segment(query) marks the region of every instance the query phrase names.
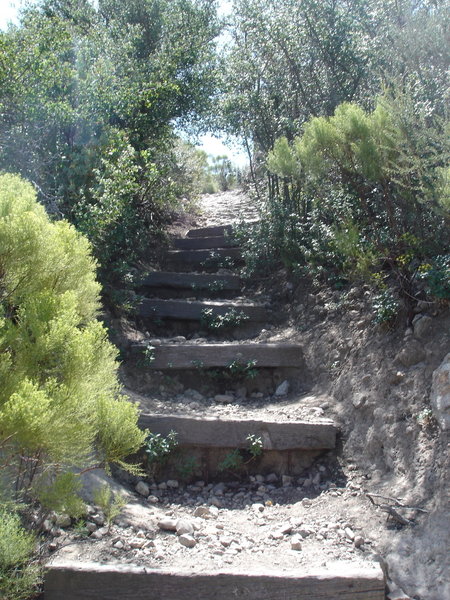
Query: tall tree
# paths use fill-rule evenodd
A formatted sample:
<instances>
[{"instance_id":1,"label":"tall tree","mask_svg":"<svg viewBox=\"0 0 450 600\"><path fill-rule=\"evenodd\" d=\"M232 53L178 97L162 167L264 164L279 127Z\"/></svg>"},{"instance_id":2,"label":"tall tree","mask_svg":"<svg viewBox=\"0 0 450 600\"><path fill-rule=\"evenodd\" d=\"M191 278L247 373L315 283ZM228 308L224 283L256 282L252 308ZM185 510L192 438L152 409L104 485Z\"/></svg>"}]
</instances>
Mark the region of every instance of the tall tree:
<instances>
[{"instance_id":1,"label":"tall tree","mask_svg":"<svg viewBox=\"0 0 450 600\"><path fill-rule=\"evenodd\" d=\"M276 138L284 135L291 139L305 121L314 116L330 116L341 102L356 102L371 107L382 86L400 78L417 83L417 94L432 100L442 111L449 59L448 46L445 41L448 33L448 13L445 1L413 0L234 0L235 11L231 27L233 42L226 62L224 119L230 131L248 136L265 155L272 147Z\"/></svg>"}]
</instances>

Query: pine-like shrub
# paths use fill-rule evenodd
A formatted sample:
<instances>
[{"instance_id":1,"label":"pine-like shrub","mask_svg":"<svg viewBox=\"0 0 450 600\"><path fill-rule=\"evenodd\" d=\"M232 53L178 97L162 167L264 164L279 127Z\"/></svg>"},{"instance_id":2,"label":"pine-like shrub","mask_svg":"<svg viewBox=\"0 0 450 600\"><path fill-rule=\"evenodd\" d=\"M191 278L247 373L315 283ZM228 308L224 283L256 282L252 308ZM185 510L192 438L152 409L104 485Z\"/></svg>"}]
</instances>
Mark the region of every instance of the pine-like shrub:
<instances>
[{"instance_id":1,"label":"pine-like shrub","mask_svg":"<svg viewBox=\"0 0 450 600\"><path fill-rule=\"evenodd\" d=\"M33 534L29 533L22 527L19 516L15 513L0 507L0 599L5 600L28 600L36 590L40 577L40 572L37 566L32 564L30 560L34 551L35 541Z\"/></svg>"},{"instance_id":2,"label":"pine-like shrub","mask_svg":"<svg viewBox=\"0 0 450 600\"><path fill-rule=\"evenodd\" d=\"M96 317L99 306L99 286L95 278L96 265L90 254L90 243L67 222L51 222L42 206L37 203L33 187L18 177L9 174L0 177L0 471L15 493L31 497L53 498L59 509L79 506L72 500L77 488L72 471L107 465L111 462L120 463L142 445L146 435L137 428L137 409L120 395L117 374L116 349L108 342L106 330Z\"/></svg>"}]
</instances>

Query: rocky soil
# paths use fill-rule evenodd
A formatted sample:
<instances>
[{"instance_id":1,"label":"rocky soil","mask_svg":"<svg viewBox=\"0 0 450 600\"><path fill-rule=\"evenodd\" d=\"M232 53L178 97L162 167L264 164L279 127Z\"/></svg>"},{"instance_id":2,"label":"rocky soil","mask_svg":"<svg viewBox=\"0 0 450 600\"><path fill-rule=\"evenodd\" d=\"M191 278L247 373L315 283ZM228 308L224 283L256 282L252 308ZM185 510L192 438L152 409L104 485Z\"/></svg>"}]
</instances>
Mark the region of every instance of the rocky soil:
<instances>
[{"instance_id":1,"label":"rocky soil","mask_svg":"<svg viewBox=\"0 0 450 600\"><path fill-rule=\"evenodd\" d=\"M46 526L50 533L48 551L55 551L58 558L129 563L152 567L156 566L189 568L198 571L221 569L226 566L250 570L260 568L287 570L325 566L336 561L352 562L356 567L374 559L374 536L362 530L355 518L364 483L354 469L346 475L331 457L318 463L301 478L278 477L274 474L252 477L245 481L205 483L201 480L187 486L174 479L153 484L137 483L134 497L128 492L129 503L111 527L106 526L105 516L98 507L90 506L85 528L77 534L60 526L68 524L64 521L48 522ZM374 521L380 526L384 526L385 514L375 514Z\"/></svg>"}]
</instances>

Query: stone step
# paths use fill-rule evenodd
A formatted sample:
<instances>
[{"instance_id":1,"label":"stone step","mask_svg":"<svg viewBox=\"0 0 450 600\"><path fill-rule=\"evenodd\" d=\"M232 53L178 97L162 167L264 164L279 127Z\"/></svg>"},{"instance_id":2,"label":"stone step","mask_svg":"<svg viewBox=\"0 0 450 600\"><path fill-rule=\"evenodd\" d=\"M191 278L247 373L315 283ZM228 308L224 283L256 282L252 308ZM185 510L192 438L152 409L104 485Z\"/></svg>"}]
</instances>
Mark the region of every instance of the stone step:
<instances>
[{"instance_id":1,"label":"stone step","mask_svg":"<svg viewBox=\"0 0 450 600\"><path fill-rule=\"evenodd\" d=\"M159 272L154 272L149 274L140 282L139 287L154 288L168 288L176 290L185 289L189 290L224 291L239 291L241 286L241 281L239 277L234 275L205 274L191 273Z\"/></svg>"},{"instance_id":2,"label":"stone step","mask_svg":"<svg viewBox=\"0 0 450 600\"><path fill-rule=\"evenodd\" d=\"M242 344L233 343L213 344L191 344L168 344L157 346L152 350L153 358L147 368L160 370L169 369L191 369L195 367L200 368L227 367L236 360L238 364L246 365L254 362L256 367L289 368L302 368L304 364L303 349L301 345L291 344L248 343ZM134 345L133 350L137 352L145 350L146 345Z\"/></svg>"},{"instance_id":3,"label":"stone step","mask_svg":"<svg viewBox=\"0 0 450 600\"><path fill-rule=\"evenodd\" d=\"M238 248L220 248L213 250L204 249L194 250L169 250L166 254L166 262L171 266L187 266L195 268L201 267L205 269L217 269L223 267L229 268L229 267L242 262L242 251Z\"/></svg>"},{"instance_id":4,"label":"stone step","mask_svg":"<svg viewBox=\"0 0 450 600\"><path fill-rule=\"evenodd\" d=\"M221 236L228 235L232 233L233 226L229 223L228 225L212 226L194 229L187 231L187 238L204 238Z\"/></svg>"},{"instance_id":5,"label":"stone step","mask_svg":"<svg viewBox=\"0 0 450 600\"><path fill-rule=\"evenodd\" d=\"M220 248L236 247L239 244L229 236L216 236L214 237L207 237L177 238L173 240L173 244L176 249L181 250L215 249Z\"/></svg>"},{"instance_id":6,"label":"stone step","mask_svg":"<svg viewBox=\"0 0 450 600\"><path fill-rule=\"evenodd\" d=\"M73 561L58 561L45 566L45 600L129 600L133 598L141 600L180 600L188 597L197 600L230 600L235 597L244 600L284 600L288 599L303 600L383 600L385 596L385 582L383 573L379 565L351 566L346 563L338 563L319 570L302 568L294 571L267 570L223 571L200 571L157 569L120 564L104 564Z\"/></svg>"},{"instance_id":7,"label":"stone step","mask_svg":"<svg viewBox=\"0 0 450 600\"><path fill-rule=\"evenodd\" d=\"M336 438L336 426L331 422L301 422L297 421L271 422L254 419L228 418L196 417L173 415L158 415L141 413L139 420L140 427L147 428L152 432L166 436L172 431L177 432L177 440L180 446L189 446L215 448L247 448L249 444L247 438L249 434L262 438L264 451L309 450L327 450L335 448Z\"/></svg>"},{"instance_id":8,"label":"stone step","mask_svg":"<svg viewBox=\"0 0 450 600\"><path fill-rule=\"evenodd\" d=\"M211 310L211 317L227 315L232 311L236 311L236 326L252 322L263 322L269 319L269 313L267 309L261 305L251 304L240 304L221 301L197 301L181 300L159 299L146 299L142 300L138 307L138 316L145 318L201 321L204 317L204 311ZM240 315L245 315L245 318L240 320ZM229 323L232 329L233 324Z\"/></svg>"}]
</instances>

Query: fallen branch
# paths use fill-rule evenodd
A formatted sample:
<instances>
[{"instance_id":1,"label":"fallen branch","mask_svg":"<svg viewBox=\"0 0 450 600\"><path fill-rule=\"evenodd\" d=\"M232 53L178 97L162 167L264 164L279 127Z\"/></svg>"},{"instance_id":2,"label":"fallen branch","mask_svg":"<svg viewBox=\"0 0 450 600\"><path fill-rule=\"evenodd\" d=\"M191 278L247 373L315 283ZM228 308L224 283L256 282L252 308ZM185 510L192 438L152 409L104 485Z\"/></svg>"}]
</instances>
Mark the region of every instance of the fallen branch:
<instances>
[{"instance_id":1,"label":"fallen branch","mask_svg":"<svg viewBox=\"0 0 450 600\"><path fill-rule=\"evenodd\" d=\"M393 518L393 520L394 520L402 525L415 525L414 521L410 520L405 517L404 517L396 510L391 506L386 504L382 504L377 506L384 511L388 513L389 516Z\"/></svg>"},{"instance_id":2,"label":"fallen branch","mask_svg":"<svg viewBox=\"0 0 450 600\"><path fill-rule=\"evenodd\" d=\"M401 499L395 498L373 493L366 493L366 495L372 503L375 506L388 513L388 517L390 517L401 525L413 525L416 523L399 513L399 509L404 510L412 510L424 513L429 513L426 510L419 507L406 505L401 502ZM386 502L381 503L377 503L376 498Z\"/></svg>"}]
</instances>

